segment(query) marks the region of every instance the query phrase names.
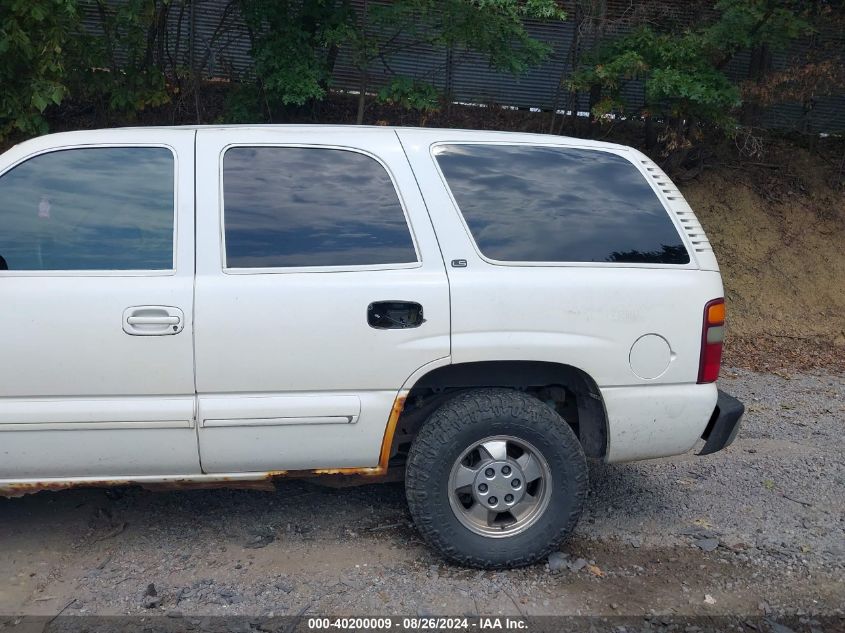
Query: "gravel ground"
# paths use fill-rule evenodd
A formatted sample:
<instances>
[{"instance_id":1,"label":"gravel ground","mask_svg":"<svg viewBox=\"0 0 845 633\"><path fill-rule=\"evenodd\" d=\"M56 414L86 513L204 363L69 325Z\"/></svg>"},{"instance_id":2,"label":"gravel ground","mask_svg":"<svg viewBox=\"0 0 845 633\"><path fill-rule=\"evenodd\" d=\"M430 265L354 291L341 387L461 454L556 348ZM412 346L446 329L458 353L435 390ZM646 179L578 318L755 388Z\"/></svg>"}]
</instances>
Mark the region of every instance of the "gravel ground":
<instances>
[{"instance_id":1,"label":"gravel ground","mask_svg":"<svg viewBox=\"0 0 845 633\"><path fill-rule=\"evenodd\" d=\"M727 450L701 459L692 454L656 461L618 465L592 464L589 504L574 537L546 563L514 571L484 572L450 566L424 545L410 523L401 483L337 490L301 481L283 482L276 493L241 490L154 492L131 488L114 495L100 490L71 490L0 501L0 614L160 614L243 614L263 616L293 614L437 614L700 615L737 614L834 618L845 630L845 458L842 435L845 418L845 375L778 375L728 369L719 385L745 402L748 410L738 441Z\"/></svg>"},{"instance_id":2,"label":"gravel ground","mask_svg":"<svg viewBox=\"0 0 845 633\"><path fill-rule=\"evenodd\" d=\"M654 546L688 543L687 533L702 528L697 535L718 539L723 546L752 552L738 555L740 560L763 553L774 562L797 563L815 569L842 570L845 563L845 439L845 378L841 375L817 375L757 374L743 370L728 370L721 375L720 387L745 402L746 412L738 439L728 450L700 458L691 453L680 457L621 465L595 464L591 472L592 491L588 514L581 521L579 533L588 538L615 539Z\"/></svg>"}]
</instances>

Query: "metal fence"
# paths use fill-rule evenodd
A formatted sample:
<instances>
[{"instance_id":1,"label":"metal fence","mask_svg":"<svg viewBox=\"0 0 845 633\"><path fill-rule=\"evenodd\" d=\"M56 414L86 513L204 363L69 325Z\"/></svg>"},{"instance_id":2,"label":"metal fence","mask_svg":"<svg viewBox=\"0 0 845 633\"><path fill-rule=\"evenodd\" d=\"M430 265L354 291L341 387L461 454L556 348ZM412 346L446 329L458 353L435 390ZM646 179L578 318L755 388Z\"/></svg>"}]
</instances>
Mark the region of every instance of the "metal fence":
<instances>
[{"instance_id":1,"label":"metal fence","mask_svg":"<svg viewBox=\"0 0 845 633\"><path fill-rule=\"evenodd\" d=\"M458 102L532 108L545 111L574 109L581 112L588 109L588 94L577 94L575 103L565 86L573 70L573 61L594 48L601 40L626 31L645 22L668 24L679 30L692 26L712 12L712 2L671 0L642 2L634 0L606 0L587 3L577 0L564 0L562 4L570 17L565 21L553 23L528 21L525 26L531 35L551 45L552 53L547 61L519 76L495 71L483 56L465 51L452 51L408 42L408 47L390 57L389 68L376 61L367 70L367 91L375 91L397 74L432 84ZM206 78L242 79L251 75L253 66L248 32L239 12L236 0L177 0L170 5L167 16L167 52L179 66L198 68ZM759 124L767 128L796 130L809 133L840 133L845 131L845 93L817 97L810 103L782 103L768 107L761 113ZM845 34L840 27L830 26L799 40L787 50L772 53L771 68L778 71L818 50L845 65ZM355 92L362 87L361 71L352 62L350 52L341 47L333 72L332 88ZM752 55L745 51L737 55L724 70L736 82L749 79L752 73ZM630 111L643 105L644 89L642 81L629 81L623 86L622 96ZM83 0L85 28L97 30L100 18L94 0ZM584 4L602 10L602 20L594 20L584 15ZM365 0L351 0L352 8L361 16ZM126 0L109 0L113 5Z\"/></svg>"}]
</instances>

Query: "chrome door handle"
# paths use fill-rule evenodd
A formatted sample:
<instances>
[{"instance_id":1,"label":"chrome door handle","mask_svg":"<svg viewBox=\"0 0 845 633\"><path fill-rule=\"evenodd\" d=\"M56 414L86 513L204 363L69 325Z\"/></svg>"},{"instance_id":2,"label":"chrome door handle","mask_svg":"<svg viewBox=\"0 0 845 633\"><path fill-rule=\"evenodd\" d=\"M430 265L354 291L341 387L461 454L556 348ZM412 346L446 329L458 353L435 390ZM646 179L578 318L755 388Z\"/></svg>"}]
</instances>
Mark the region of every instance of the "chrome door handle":
<instances>
[{"instance_id":1,"label":"chrome door handle","mask_svg":"<svg viewBox=\"0 0 845 633\"><path fill-rule=\"evenodd\" d=\"M126 309L123 314L123 329L127 334L135 336L157 336L178 334L184 328L184 315L181 309L168 306L135 306Z\"/></svg>"}]
</instances>

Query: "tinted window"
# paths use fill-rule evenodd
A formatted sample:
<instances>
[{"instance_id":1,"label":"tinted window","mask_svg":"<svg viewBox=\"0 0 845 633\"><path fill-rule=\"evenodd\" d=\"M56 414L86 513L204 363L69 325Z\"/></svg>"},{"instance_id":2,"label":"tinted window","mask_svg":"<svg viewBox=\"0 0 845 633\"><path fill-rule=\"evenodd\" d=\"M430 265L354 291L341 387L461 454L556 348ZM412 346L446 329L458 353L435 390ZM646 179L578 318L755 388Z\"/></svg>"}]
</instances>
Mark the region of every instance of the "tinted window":
<instances>
[{"instance_id":1,"label":"tinted window","mask_svg":"<svg viewBox=\"0 0 845 633\"><path fill-rule=\"evenodd\" d=\"M227 267L254 267L333 266L390 264L416 262L416 256L410 232L393 183L384 168L374 159L355 152L328 149L267 147L263 148L231 148L224 156L224 213Z\"/></svg>"},{"instance_id":2,"label":"tinted window","mask_svg":"<svg viewBox=\"0 0 845 633\"><path fill-rule=\"evenodd\" d=\"M504 261L557 262L635 262L683 264L689 262L688 254L670 218L652 189L635 166L620 156L600 151L521 146L477 145L453 145L438 149L436 157L451 190L481 252L492 259Z\"/></svg>"},{"instance_id":3,"label":"tinted window","mask_svg":"<svg viewBox=\"0 0 845 633\"><path fill-rule=\"evenodd\" d=\"M128 148L98 148L65 150L37 156L17 166L0 177L0 266L13 270L150 270L173 269L174 186L174 161L172 153L165 148Z\"/></svg>"}]
</instances>

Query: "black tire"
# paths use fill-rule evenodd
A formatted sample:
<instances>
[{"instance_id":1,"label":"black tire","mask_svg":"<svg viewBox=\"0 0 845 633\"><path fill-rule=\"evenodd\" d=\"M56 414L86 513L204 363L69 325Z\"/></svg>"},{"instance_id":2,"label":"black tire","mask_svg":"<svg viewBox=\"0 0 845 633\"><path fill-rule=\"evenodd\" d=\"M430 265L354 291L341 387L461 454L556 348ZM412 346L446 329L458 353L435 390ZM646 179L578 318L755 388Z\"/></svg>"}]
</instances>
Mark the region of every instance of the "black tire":
<instances>
[{"instance_id":1,"label":"black tire","mask_svg":"<svg viewBox=\"0 0 845 633\"><path fill-rule=\"evenodd\" d=\"M536 562L558 547L574 528L581 513L587 489L588 473L585 457L580 443L570 427L553 409L530 395L510 389L489 388L465 392L446 402L431 415L413 441L406 466L406 494L411 514L419 531L428 543L449 559L468 566L490 569L518 567ZM548 464L552 483L547 507L525 530L510 536L496 538L475 533L459 521L449 502L451 468L465 451L484 438L502 435L510 436L528 442L536 448Z\"/></svg>"}]
</instances>

